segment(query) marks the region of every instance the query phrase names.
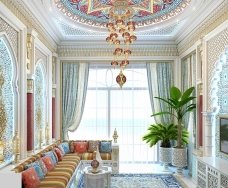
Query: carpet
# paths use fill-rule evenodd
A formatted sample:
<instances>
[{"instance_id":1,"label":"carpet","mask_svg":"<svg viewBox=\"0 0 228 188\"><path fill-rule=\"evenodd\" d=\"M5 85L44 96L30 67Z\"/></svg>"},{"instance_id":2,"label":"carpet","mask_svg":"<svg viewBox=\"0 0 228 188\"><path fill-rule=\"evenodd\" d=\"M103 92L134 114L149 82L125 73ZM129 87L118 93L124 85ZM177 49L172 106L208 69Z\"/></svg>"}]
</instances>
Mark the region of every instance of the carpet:
<instances>
[{"instance_id":1,"label":"carpet","mask_svg":"<svg viewBox=\"0 0 228 188\"><path fill-rule=\"evenodd\" d=\"M183 188L174 176L169 174L112 174L111 179L111 188ZM84 182L83 177L82 175L78 188L84 188Z\"/></svg>"}]
</instances>

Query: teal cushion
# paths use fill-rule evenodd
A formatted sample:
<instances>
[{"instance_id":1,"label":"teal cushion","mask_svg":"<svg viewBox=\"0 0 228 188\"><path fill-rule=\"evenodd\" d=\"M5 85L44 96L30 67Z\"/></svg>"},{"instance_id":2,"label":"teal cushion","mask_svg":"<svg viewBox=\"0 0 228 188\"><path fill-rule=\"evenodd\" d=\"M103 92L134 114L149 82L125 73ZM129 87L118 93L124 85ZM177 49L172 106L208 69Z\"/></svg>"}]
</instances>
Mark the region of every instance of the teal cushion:
<instances>
[{"instance_id":1,"label":"teal cushion","mask_svg":"<svg viewBox=\"0 0 228 188\"><path fill-rule=\"evenodd\" d=\"M61 145L63 149L65 154L70 153L69 143L67 142L63 142Z\"/></svg>"},{"instance_id":2,"label":"teal cushion","mask_svg":"<svg viewBox=\"0 0 228 188\"><path fill-rule=\"evenodd\" d=\"M110 141L101 141L100 144L100 149L99 147L100 152L104 153L108 153L112 151L112 142Z\"/></svg>"}]
</instances>

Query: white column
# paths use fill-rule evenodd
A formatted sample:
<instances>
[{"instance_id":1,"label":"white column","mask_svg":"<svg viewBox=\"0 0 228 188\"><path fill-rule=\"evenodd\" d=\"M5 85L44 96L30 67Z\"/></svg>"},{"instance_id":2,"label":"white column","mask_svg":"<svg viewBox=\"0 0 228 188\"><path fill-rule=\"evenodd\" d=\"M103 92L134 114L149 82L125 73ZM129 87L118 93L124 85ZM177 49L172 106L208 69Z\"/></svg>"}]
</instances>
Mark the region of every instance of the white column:
<instances>
[{"instance_id":1,"label":"white column","mask_svg":"<svg viewBox=\"0 0 228 188\"><path fill-rule=\"evenodd\" d=\"M119 173L119 145L117 143L113 143L112 146L112 157L111 155L112 161L112 173Z\"/></svg>"},{"instance_id":2,"label":"white column","mask_svg":"<svg viewBox=\"0 0 228 188\"><path fill-rule=\"evenodd\" d=\"M214 147L214 141L212 141L216 138L215 137L213 129L214 125L213 127L214 123L213 125L214 119L214 113L212 112L203 112L204 120L204 135L203 133L204 137L204 156L212 157L211 156L213 155Z\"/></svg>"}]
</instances>

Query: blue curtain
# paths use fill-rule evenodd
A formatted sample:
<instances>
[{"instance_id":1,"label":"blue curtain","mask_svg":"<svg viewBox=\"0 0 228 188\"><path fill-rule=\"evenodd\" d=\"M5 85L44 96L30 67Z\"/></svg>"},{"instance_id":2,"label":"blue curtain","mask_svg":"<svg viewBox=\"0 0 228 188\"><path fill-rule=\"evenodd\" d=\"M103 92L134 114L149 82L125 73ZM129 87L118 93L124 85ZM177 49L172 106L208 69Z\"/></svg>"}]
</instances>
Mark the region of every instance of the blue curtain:
<instances>
[{"instance_id":1,"label":"blue curtain","mask_svg":"<svg viewBox=\"0 0 228 188\"><path fill-rule=\"evenodd\" d=\"M164 62L160 63L147 63L147 69L148 85L152 110L152 114L162 111L166 110L167 112L168 108L163 102L159 100L154 98L155 97L160 97L165 98L169 97L169 93L170 89L173 85L173 63L169 63ZM168 124L173 122L173 118L169 115L164 115L162 116L154 116L156 123Z\"/></svg>"},{"instance_id":2,"label":"blue curtain","mask_svg":"<svg viewBox=\"0 0 228 188\"><path fill-rule=\"evenodd\" d=\"M85 101L88 81L89 68L89 64L87 63L65 62L63 62L62 69L62 131L63 139L66 140L68 139L68 131L75 131L78 127L80 123L84 108Z\"/></svg>"}]
</instances>

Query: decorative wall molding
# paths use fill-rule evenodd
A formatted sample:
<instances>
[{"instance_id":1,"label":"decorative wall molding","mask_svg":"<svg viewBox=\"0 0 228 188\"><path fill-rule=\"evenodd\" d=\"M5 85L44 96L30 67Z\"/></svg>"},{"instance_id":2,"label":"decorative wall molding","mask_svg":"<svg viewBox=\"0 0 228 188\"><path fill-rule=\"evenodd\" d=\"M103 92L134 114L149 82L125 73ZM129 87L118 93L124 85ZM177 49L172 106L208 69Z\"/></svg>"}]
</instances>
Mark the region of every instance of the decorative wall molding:
<instances>
[{"instance_id":1,"label":"decorative wall molding","mask_svg":"<svg viewBox=\"0 0 228 188\"><path fill-rule=\"evenodd\" d=\"M4 20L0 17L0 32L4 32L6 33L10 43L14 52L16 57L18 58L18 32L12 27Z\"/></svg>"},{"instance_id":2,"label":"decorative wall molding","mask_svg":"<svg viewBox=\"0 0 228 188\"><path fill-rule=\"evenodd\" d=\"M41 53L41 49L40 51L36 46L35 51L35 63L37 63L41 58L43 61L43 63L44 61L46 66L47 62L47 57L42 51Z\"/></svg>"},{"instance_id":3,"label":"decorative wall molding","mask_svg":"<svg viewBox=\"0 0 228 188\"><path fill-rule=\"evenodd\" d=\"M52 56L52 84L55 84L56 82L56 69L57 57L56 56Z\"/></svg>"},{"instance_id":4,"label":"decorative wall molding","mask_svg":"<svg viewBox=\"0 0 228 188\"><path fill-rule=\"evenodd\" d=\"M46 112L47 114L46 107L45 107L47 104L46 98L47 99L46 95L46 91L44 69L44 63L41 59L36 66L35 72L34 89L34 114L35 120L34 131L39 134L35 134L34 137L34 141L35 149L40 149L43 144L44 144L45 140L45 128L47 120L46 119Z\"/></svg>"},{"instance_id":5,"label":"decorative wall molding","mask_svg":"<svg viewBox=\"0 0 228 188\"><path fill-rule=\"evenodd\" d=\"M34 91L34 80L32 79L27 79L27 93L33 93Z\"/></svg>"},{"instance_id":6,"label":"decorative wall molding","mask_svg":"<svg viewBox=\"0 0 228 188\"><path fill-rule=\"evenodd\" d=\"M208 112L203 112L204 120L205 120L204 135L204 155L209 157L213 156L214 143L213 142L215 138L213 132L214 121L214 117L215 117L213 112L206 111Z\"/></svg>"},{"instance_id":7,"label":"decorative wall molding","mask_svg":"<svg viewBox=\"0 0 228 188\"><path fill-rule=\"evenodd\" d=\"M191 32L191 34L180 42L178 45L178 50L179 54L181 54L189 48L194 45L194 43L198 40L202 38L207 34L213 30L218 26L228 19L228 13L227 9L228 5L228 1L226 0L222 2L222 4L215 9L208 17L206 21L205 21Z\"/></svg>"},{"instance_id":8,"label":"decorative wall molding","mask_svg":"<svg viewBox=\"0 0 228 188\"><path fill-rule=\"evenodd\" d=\"M59 58L64 57L75 57L80 56L91 57L89 56L97 57L112 56L113 51L112 47L106 44L103 45L99 47L101 48L95 48L98 47L94 45L86 46L59 46L58 49L58 56ZM177 56L178 54L177 48L176 45L139 45L141 46L132 45L131 48L133 53L131 55L132 57L137 56Z\"/></svg>"},{"instance_id":9,"label":"decorative wall molding","mask_svg":"<svg viewBox=\"0 0 228 188\"><path fill-rule=\"evenodd\" d=\"M0 163L0 168L7 164L8 163L12 162L13 158L13 152L12 143L10 142L13 138L14 133L17 128L16 124L19 123L15 120L17 119L17 115L15 115L17 111L17 100L18 92L13 88L16 88L16 76L15 78L16 72L16 61L13 50L10 44L5 35L1 35L3 36L0 36L0 141L2 141L4 146L4 150L3 153L4 157L4 161L1 165Z\"/></svg>"},{"instance_id":10,"label":"decorative wall molding","mask_svg":"<svg viewBox=\"0 0 228 188\"><path fill-rule=\"evenodd\" d=\"M220 55L221 55L225 52L225 48L228 44L228 28L223 31L219 33L215 36L210 39L207 43L207 64L208 70L207 68L208 76L208 86L207 84L208 90L207 98L208 104L207 109L210 111L215 111L215 109L213 109L214 103L214 96L217 96L217 93L215 93L215 84L217 88L218 86L214 82L218 81L218 78L214 76L217 76L216 71L218 71L220 65L218 64L221 64L220 59Z\"/></svg>"},{"instance_id":11,"label":"decorative wall molding","mask_svg":"<svg viewBox=\"0 0 228 188\"><path fill-rule=\"evenodd\" d=\"M2 3L19 19L29 28L33 28L34 29L38 32L38 36L41 41L52 51L55 52L57 48L57 46L55 42L52 38L46 31L39 22L39 21L32 13L24 4L23 1L19 0L1 0Z\"/></svg>"}]
</instances>

